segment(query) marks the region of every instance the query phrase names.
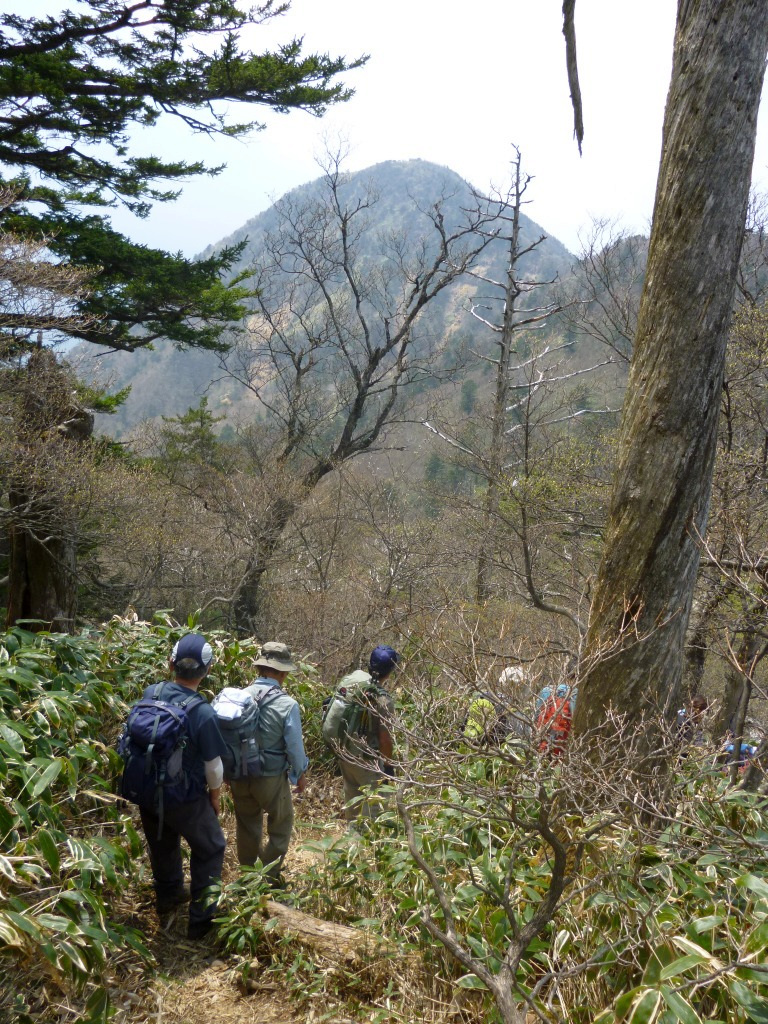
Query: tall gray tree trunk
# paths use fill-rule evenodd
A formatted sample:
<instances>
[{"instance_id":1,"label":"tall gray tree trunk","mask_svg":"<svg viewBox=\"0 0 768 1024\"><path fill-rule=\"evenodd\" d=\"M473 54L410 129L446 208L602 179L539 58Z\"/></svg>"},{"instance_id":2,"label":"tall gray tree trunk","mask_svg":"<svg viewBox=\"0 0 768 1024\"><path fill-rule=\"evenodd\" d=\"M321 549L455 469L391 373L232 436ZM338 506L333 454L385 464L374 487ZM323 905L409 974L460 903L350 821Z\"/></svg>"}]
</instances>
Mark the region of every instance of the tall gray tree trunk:
<instances>
[{"instance_id":1,"label":"tall gray tree trunk","mask_svg":"<svg viewBox=\"0 0 768 1024\"><path fill-rule=\"evenodd\" d=\"M519 258L519 224L520 202L519 197L513 211L513 224L506 287L503 328L499 336L495 391L491 416L491 434L487 470L487 486L482 515L482 534L478 556L476 580L476 599L479 605L486 602L492 594L491 581L494 557L498 534L498 514L501 495L500 487L504 460L504 443L510 382L509 378L515 337L515 318L520 290L516 275L516 265ZM518 193L519 189L519 167L518 163Z\"/></svg>"},{"instance_id":2,"label":"tall gray tree trunk","mask_svg":"<svg viewBox=\"0 0 768 1024\"><path fill-rule=\"evenodd\" d=\"M620 436L620 444L603 557L596 585L586 648L587 673L581 685L574 726L574 735L608 728L610 707L626 715L628 729L650 714L675 708L681 678L684 639L699 562L698 536L704 532L708 515L725 353L755 145L756 122L768 48L768 3L764 0L679 0L672 77L666 106L662 154L645 282Z\"/></svg>"}]
</instances>

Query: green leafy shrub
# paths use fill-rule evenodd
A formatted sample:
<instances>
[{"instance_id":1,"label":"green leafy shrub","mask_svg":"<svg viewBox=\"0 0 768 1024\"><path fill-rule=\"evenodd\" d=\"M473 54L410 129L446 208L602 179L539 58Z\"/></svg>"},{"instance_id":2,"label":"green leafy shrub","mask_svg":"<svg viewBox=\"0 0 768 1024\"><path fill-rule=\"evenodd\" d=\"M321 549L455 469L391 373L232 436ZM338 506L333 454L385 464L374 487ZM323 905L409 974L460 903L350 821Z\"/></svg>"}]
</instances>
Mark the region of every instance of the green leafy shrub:
<instances>
[{"instance_id":1,"label":"green leafy shrub","mask_svg":"<svg viewBox=\"0 0 768 1024\"><path fill-rule=\"evenodd\" d=\"M162 611L151 624L115 618L100 631L87 631L77 636L30 632L16 627L0 637L0 963L0 973L10 978L19 971L32 982L42 974L65 994L80 998L85 1021L107 1020L110 1014L108 980L127 949L148 963L151 958L138 932L114 920L111 908L129 883L143 847L125 807L113 794L121 766L114 745L130 704L148 684L167 677L167 659L177 638L198 625L193 618L183 628ZM253 664L260 647L255 640L235 640L225 633L205 631L215 651L215 667L206 684L211 692L223 685L246 686L256 675ZM23 1019L22 995L15 1014Z\"/></svg>"},{"instance_id":2,"label":"green leafy shrub","mask_svg":"<svg viewBox=\"0 0 768 1024\"><path fill-rule=\"evenodd\" d=\"M0 638L0 893L0 951L3 969L34 977L44 964L45 975L64 992L87 993L86 1020L106 1019L110 1003L104 983L111 953L128 947L145 960L150 957L137 932L112 922L108 901L124 887L131 871L131 860L142 848L135 833L124 820L111 794L117 759L109 745L124 711L127 667L111 661L109 648L98 635L68 636L32 633L16 628Z\"/></svg>"},{"instance_id":3,"label":"green leafy shrub","mask_svg":"<svg viewBox=\"0 0 768 1024\"><path fill-rule=\"evenodd\" d=\"M529 943L516 973L515 986L520 1006L529 999L546 1021L611 1024L696 1024L700 1021L768 1022L768 883L764 878L766 832L762 800L728 789L722 775L710 773L693 786L680 777L678 816L662 830L650 831L632 819L614 820L592 838L550 921ZM456 784L443 789L439 798L415 786L409 799L415 845L448 896L459 943L479 963L496 975L516 933L531 920L546 898L552 881L551 853L527 825L539 815L544 792L519 793L505 821L494 798L515 768L491 758L452 769ZM452 985L476 991L483 1021L501 1020L490 994L474 972L449 955L424 925L425 909L438 926L445 927L445 917L430 880L415 860L397 815L391 810L359 832L305 844L317 855L294 896L299 906L319 917L376 929L397 946L399 958L419 956L423 978L447 992Z\"/></svg>"},{"instance_id":4,"label":"green leafy shrub","mask_svg":"<svg viewBox=\"0 0 768 1024\"><path fill-rule=\"evenodd\" d=\"M768 1022L768 884L764 877L766 832L763 800L710 781L686 810L685 818L674 822L651 842L638 843L628 834L623 837L621 859L614 857L602 887L576 908L569 908L558 953L564 971L577 960L595 965L583 974L583 992L592 1006L605 1007L597 1018L576 1014L573 1019L611 1024L623 1021L694 1024L700 1021L721 1021L728 1024L747 1021ZM735 831L731 820L735 811L741 822Z\"/></svg>"}]
</instances>

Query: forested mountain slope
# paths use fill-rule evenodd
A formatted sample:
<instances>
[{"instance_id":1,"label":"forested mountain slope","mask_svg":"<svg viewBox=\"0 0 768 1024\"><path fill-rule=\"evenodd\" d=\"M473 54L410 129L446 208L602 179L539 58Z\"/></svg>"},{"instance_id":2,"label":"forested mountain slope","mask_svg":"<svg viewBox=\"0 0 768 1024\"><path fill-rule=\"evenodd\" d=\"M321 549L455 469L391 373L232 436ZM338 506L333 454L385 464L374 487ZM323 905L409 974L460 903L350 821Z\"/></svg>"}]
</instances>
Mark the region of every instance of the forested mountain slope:
<instances>
[{"instance_id":1,"label":"forested mountain slope","mask_svg":"<svg viewBox=\"0 0 768 1024\"><path fill-rule=\"evenodd\" d=\"M102 417L99 428L118 437L144 419L182 414L206 393L213 413L235 419L248 401L245 391L223 372L217 355L202 351L177 351L169 344L158 343L152 350L140 349L133 353L105 353L94 358L92 345L88 351L76 350L72 355L85 375L109 382L115 388L131 387L131 395L121 410L111 417ZM382 246L400 232L406 245L418 246L418 210L429 211L442 201L447 225L458 221L473 199L470 185L450 169L422 160L384 162L348 176L344 195L354 199L373 192L377 197L366 213L366 230L359 240L359 252L373 263L381 258ZM421 332L432 339L439 338L438 350L452 350L462 341L473 341L487 331L467 310L484 286L477 279L465 277L451 286L425 309ZM268 235L278 230L278 214L275 206L247 220L239 230L211 245L201 256L205 257L224 246L245 243L238 270L246 269L259 254ZM570 273L574 258L558 240L548 237L522 258L520 268L525 278L545 281L564 280ZM502 277L508 257L506 242L494 241L483 254L478 268L497 280ZM299 187L285 197L295 208L320 194L321 178ZM521 218L521 247L526 247L546 234L540 226L523 214Z\"/></svg>"}]
</instances>

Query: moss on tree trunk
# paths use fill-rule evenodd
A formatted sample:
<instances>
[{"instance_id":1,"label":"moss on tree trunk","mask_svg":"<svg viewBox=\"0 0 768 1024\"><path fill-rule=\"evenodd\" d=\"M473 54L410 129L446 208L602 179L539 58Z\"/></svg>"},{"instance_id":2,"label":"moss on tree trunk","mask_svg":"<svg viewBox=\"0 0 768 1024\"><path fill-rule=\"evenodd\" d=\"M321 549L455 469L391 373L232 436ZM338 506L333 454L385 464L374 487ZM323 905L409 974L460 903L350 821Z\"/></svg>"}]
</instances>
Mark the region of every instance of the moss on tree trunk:
<instances>
[{"instance_id":1,"label":"moss on tree trunk","mask_svg":"<svg viewBox=\"0 0 768 1024\"><path fill-rule=\"evenodd\" d=\"M581 685L574 735L606 728L609 707L627 715L627 728L659 709L671 711L676 704L683 663L683 643L699 561L699 536L706 530L726 344L753 160L757 115L768 46L768 4L761 0L679 0L672 78L665 114L662 158L657 188L648 263L620 437L620 449L602 561L595 590L587 642L587 674Z\"/></svg>"}]
</instances>

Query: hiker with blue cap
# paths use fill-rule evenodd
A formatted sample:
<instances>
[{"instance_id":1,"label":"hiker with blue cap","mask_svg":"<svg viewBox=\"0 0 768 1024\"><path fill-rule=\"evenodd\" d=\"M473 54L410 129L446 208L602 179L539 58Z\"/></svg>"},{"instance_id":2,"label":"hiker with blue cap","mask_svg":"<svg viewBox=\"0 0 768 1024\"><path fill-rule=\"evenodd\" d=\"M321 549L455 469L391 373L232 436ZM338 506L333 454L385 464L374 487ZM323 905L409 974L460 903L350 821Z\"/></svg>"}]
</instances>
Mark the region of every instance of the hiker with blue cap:
<instances>
[{"instance_id":1,"label":"hiker with blue cap","mask_svg":"<svg viewBox=\"0 0 768 1024\"><path fill-rule=\"evenodd\" d=\"M149 686L130 713L120 751L126 761L121 785L123 797L139 805L141 820L147 843L154 882L156 905L161 920L182 903L190 900L187 938L200 939L210 931L218 908L211 896L211 886L221 878L226 841L219 820L225 746L214 711L198 689L213 663L213 649L202 635L190 632L174 645L169 661L171 680ZM182 837L189 846L190 887L185 886L181 842ZM161 757L162 737L169 736L168 751Z\"/></svg>"},{"instance_id":2,"label":"hiker with blue cap","mask_svg":"<svg viewBox=\"0 0 768 1024\"><path fill-rule=\"evenodd\" d=\"M370 654L368 672L360 670L350 673L341 680L323 718L322 731L325 742L336 753L344 785L345 817L350 822L361 816L371 818L377 815L377 803L368 799L367 789L394 775L392 760L393 748L392 737L388 725L394 710L393 697L382 684L399 662L399 653L388 645L379 645Z\"/></svg>"}]
</instances>

